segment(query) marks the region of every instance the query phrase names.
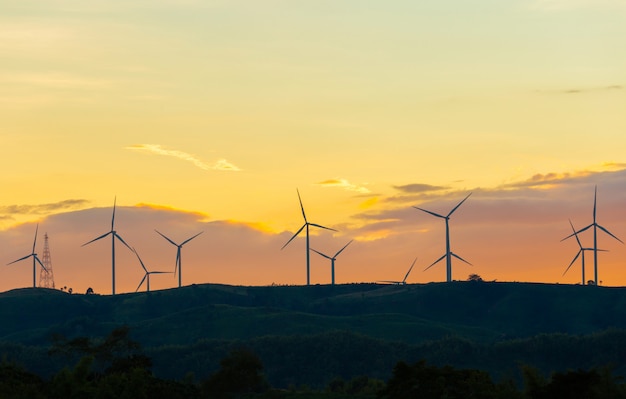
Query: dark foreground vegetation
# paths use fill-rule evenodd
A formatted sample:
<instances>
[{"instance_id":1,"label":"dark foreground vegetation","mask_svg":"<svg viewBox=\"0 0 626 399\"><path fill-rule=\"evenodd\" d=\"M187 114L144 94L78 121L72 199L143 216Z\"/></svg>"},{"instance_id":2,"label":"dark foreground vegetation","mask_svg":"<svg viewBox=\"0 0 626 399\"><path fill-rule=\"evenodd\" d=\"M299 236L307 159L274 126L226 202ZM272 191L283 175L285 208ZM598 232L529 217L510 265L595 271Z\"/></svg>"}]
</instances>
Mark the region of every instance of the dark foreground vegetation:
<instances>
[{"instance_id":1,"label":"dark foreground vegetation","mask_svg":"<svg viewBox=\"0 0 626 399\"><path fill-rule=\"evenodd\" d=\"M607 368L556 372L546 379L536 369L522 366L523 384L520 389L511 379L496 383L487 372L474 369L459 369L449 366L438 367L422 361L411 364L399 362L394 366L388 382L362 375L347 381L337 376L321 389L313 390L307 387L274 389L265 378L263 365L258 355L248 348L235 349L222 359L218 370L198 380L190 375L180 380L158 378L151 372L152 360L143 353L138 343L130 339L128 326L114 329L106 338L95 340L83 337L68 340L59 337L50 351L50 356L64 358L74 365L62 369L47 379L8 362L0 363L0 397L4 399L23 398L35 399L112 398L116 399L165 398L169 399L236 398L353 398L402 399L406 398L447 399L483 398L488 399L530 399L573 398L596 399L626 398L626 385Z\"/></svg>"},{"instance_id":2,"label":"dark foreground vegetation","mask_svg":"<svg viewBox=\"0 0 626 399\"><path fill-rule=\"evenodd\" d=\"M75 397L108 397L103 392L118 384L113 392L123 392L124 384L133 379L131 397L174 397L200 397L226 390L221 384L229 359L243 351L254 364L262 365L262 384L245 395L301 396L324 395L351 397L356 395L397 397L394 386L413 374L430 375L443 383L429 389L446 388L445 398L469 387L467 380L489 389L494 395L536 397L558 397L549 393L565 381L587 381L593 392L621 392L621 381L611 376L626 374L626 288L473 282L382 287L374 284L298 287L239 287L208 284L163 291L112 296L72 294L46 289L24 289L0 293L0 356L3 388L14 386L5 382L15 377L25 389L42 389L48 397L75 382L89 392ZM404 365L413 370L396 380ZM420 389L426 389L425 382L418 382Z\"/></svg>"}]
</instances>

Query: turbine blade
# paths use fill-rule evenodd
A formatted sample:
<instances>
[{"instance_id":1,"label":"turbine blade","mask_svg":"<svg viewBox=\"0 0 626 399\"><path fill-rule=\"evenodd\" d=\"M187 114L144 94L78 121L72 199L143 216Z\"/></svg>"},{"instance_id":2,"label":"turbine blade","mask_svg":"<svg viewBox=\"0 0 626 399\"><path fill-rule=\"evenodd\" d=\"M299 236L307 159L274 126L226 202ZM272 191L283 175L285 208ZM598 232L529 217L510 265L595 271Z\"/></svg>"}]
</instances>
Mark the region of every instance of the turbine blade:
<instances>
[{"instance_id":1,"label":"turbine blade","mask_svg":"<svg viewBox=\"0 0 626 399\"><path fill-rule=\"evenodd\" d=\"M312 226L328 230L337 232L337 230L330 228L317 224L311 223L307 223L311 226Z\"/></svg>"},{"instance_id":2,"label":"turbine blade","mask_svg":"<svg viewBox=\"0 0 626 399\"><path fill-rule=\"evenodd\" d=\"M582 245L579 238L577 233L574 227L572 221L571 223L571 219L568 219L572 229L573 233L580 248L582 249Z\"/></svg>"},{"instance_id":3,"label":"turbine blade","mask_svg":"<svg viewBox=\"0 0 626 399\"><path fill-rule=\"evenodd\" d=\"M46 272L48 271L44 264L42 262L37 256L36 254L33 254L34 259L35 259Z\"/></svg>"},{"instance_id":4,"label":"turbine blade","mask_svg":"<svg viewBox=\"0 0 626 399\"><path fill-rule=\"evenodd\" d=\"M595 224L596 220L596 214L597 206L596 208L597 202L597 185L595 185L594 194L594 198L593 215L593 221Z\"/></svg>"},{"instance_id":5,"label":"turbine blade","mask_svg":"<svg viewBox=\"0 0 626 399\"><path fill-rule=\"evenodd\" d=\"M353 240L352 240L349 242L341 249L334 255L334 259L335 258L344 250L351 244Z\"/></svg>"},{"instance_id":6,"label":"turbine blade","mask_svg":"<svg viewBox=\"0 0 626 399\"><path fill-rule=\"evenodd\" d=\"M200 231L202 232L198 233L190 238L184 241L180 244L181 247L185 244L198 236L204 232L205 231Z\"/></svg>"},{"instance_id":7,"label":"turbine blade","mask_svg":"<svg viewBox=\"0 0 626 399\"><path fill-rule=\"evenodd\" d=\"M113 232L114 228L115 213L116 209L116 195L114 199L114 204L112 216L111 229Z\"/></svg>"},{"instance_id":8,"label":"turbine blade","mask_svg":"<svg viewBox=\"0 0 626 399\"><path fill-rule=\"evenodd\" d=\"M24 260L32 256L34 256L34 254L30 254L28 255L27 255L23 257L9 263L6 265L12 265L10 264L16 263L20 261Z\"/></svg>"},{"instance_id":9,"label":"turbine blade","mask_svg":"<svg viewBox=\"0 0 626 399\"><path fill-rule=\"evenodd\" d=\"M182 248L178 247L177 251L175 267L174 273L175 275L177 271L181 253L181 249Z\"/></svg>"},{"instance_id":10,"label":"turbine blade","mask_svg":"<svg viewBox=\"0 0 626 399\"><path fill-rule=\"evenodd\" d=\"M177 244L169 238L157 230L155 229L156 232L172 244L172 245L177 246L179 245Z\"/></svg>"},{"instance_id":11,"label":"turbine blade","mask_svg":"<svg viewBox=\"0 0 626 399\"><path fill-rule=\"evenodd\" d=\"M445 219L446 217L442 215L436 213L425 209L413 206L414 208L430 214L437 217Z\"/></svg>"},{"instance_id":12,"label":"turbine blade","mask_svg":"<svg viewBox=\"0 0 626 399\"><path fill-rule=\"evenodd\" d=\"M292 240L296 238L301 231L305 228L307 224L305 223L290 239L286 244L285 243L281 249L281 250L285 248Z\"/></svg>"},{"instance_id":13,"label":"turbine blade","mask_svg":"<svg viewBox=\"0 0 626 399\"><path fill-rule=\"evenodd\" d=\"M37 223L36 230L34 238L32 253L34 254L35 252L37 238L38 232L38 225Z\"/></svg>"},{"instance_id":14,"label":"turbine blade","mask_svg":"<svg viewBox=\"0 0 626 399\"><path fill-rule=\"evenodd\" d=\"M596 224L598 228L599 228L609 235L617 240L623 244L625 243L620 239L610 232L605 228L601 226Z\"/></svg>"},{"instance_id":15,"label":"turbine blade","mask_svg":"<svg viewBox=\"0 0 626 399\"><path fill-rule=\"evenodd\" d=\"M137 251L136 251L134 247L132 249L133 253L134 252L140 263L140 264L146 273L148 273L148 271L145 266Z\"/></svg>"},{"instance_id":16,"label":"turbine blade","mask_svg":"<svg viewBox=\"0 0 626 399\"><path fill-rule=\"evenodd\" d=\"M135 292L138 292L139 288L142 286L148 275L147 272L142 279Z\"/></svg>"},{"instance_id":17,"label":"turbine blade","mask_svg":"<svg viewBox=\"0 0 626 399\"><path fill-rule=\"evenodd\" d=\"M169 271L171 272L161 271L151 271L153 272L148 272L148 274L170 274L173 272Z\"/></svg>"},{"instance_id":18,"label":"turbine blade","mask_svg":"<svg viewBox=\"0 0 626 399\"><path fill-rule=\"evenodd\" d=\"M403 280L401 281L404 283L408 277L410 273L416 262L417 258L418 257L416 257L413 262L405 276Z\"/></svg>"},{"instance_id":19,"label":"turbine blade","mask_svg":"<svg viewBox=\"0 0 626 399\"><path fill-rule=\"evenodd\" d=\"M578 252L571 262L568 266L563 274L563 276L564 276L574 263L579 257L581 254L583 250L582 249L578 251Z\"/></svg>"},{"instance_id":20,"label":"turbine blade","mask_svg":"<svg viewBox=\"0 0 626 399\"><path fill-rule=\"evenodd\" d=\"M471 192L458 204L448 213L447 217L450 217L456 210L457 209L467 200L472 193Z\"/></svg>"},{"instance_id":21,"label":"turbine blade","mask_svg":"<svg viewBox=\"0 0 626 399\"><path fill-rule=\"evenodd\" d=\"M593 226L593 224L591 224L569 235L561 240L561 242L564 241L569 238L581 233L585 231Z\"/></svg>"},{"instance_id":22,"label":"turbine blade","mask_svg":"<svg viewBox=\"0 0 626 399\"><path fill-rule=\"evenodd\" d=\"M302 212L305 223L307 223L307 219L305 213L301 198L298 188L297 191L298 197Z\"/></svg>"},{"instance_id":23,"label":"turbine blade","mask_svg":"<svg viewBox=\"0 0 626 399\"><path fill-rule=\"evenodd\" d=\"M383 280L381 281L376 281L380 283L385 283L396 284L398 285L402 283L398 281L393 281Z\"/></svg>"},{"instance_id":24,"label":"turbine blade","mask_svg":"<svg viewBox=\"0 0 626 399\"><path fill-rule=\"evenodd\" d=\"M82 245L83 246L87 245L93 242L103 238L109 235L110 234L112 234L112 232L108 232Z\"/></svg>"},{"instance_id":25,"label":"turbine blade","mask_svg":"<svg viewBox=\"0 0 626 399\"><path fill-rule=\"evenodd\" d=\"M332 260L332 258L312 248L310 248L310 250L330 260Z\"/></svg>"},{"instance_id":26,"label":"turbine blade","mask_svg":"<svg viewBox=\"0 0 626 399\"><path fill-rule=\"evenodd\" d=\"M121 236L120 237L117 233L113 233L114 235L114 237L118 238L129 250L133 251L133 249L123 240Z\"/></svg>"},{"instance_id":27,"label":"turbine blade","mask_svg":"<svg viewBox=\"0 0 626 399\"><path fill-rule=\"evenodd\" d=\"M459 256L452 252L451 251L451 255L460 260L464 262L469 265L473 266L472 264Z\"/></svg>"},{"instance_id":28,"label":"turbine blade","mask_svg":"<svg viewBox=\"0 0 626 399\"><path fill-rule=\"evenodd\" d=\"M437 260L430 265L425 269L423 270L425 271L427 270L442 260L446 257L446 254L445 254L442 256Z\"/></svg>"}]
</instances>

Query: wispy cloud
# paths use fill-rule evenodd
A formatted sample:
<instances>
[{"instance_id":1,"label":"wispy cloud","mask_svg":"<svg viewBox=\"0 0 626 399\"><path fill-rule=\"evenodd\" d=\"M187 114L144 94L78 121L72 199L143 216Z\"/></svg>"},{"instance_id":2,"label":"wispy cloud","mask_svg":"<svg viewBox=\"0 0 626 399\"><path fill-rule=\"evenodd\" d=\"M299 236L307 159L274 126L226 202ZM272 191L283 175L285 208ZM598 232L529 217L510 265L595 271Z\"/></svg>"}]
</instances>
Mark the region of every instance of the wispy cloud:
<instances>
[{"instance_id":1,"label":"wispy cloud","mask_svg":"<svg viewBox=\"0 0 626 399\"><path fill-rule=\"evenodd\" d=\"M0 206L0 214L10 214L33 215L43 215L63 210L75 210L83 207L89 203L89 201L84 199L68 199L60 202L43 204L27 205L14 205ZM8 218L6 215L2 218Z\"/></svg>"},{"instance_id":2,"label":"wispy cloud","mask_svg":"<svg viewBox=\"0 0 626 399\"><path fill-rule=\"evenodd\" d=\"M182 151L164 148L163 146L156 144L138 144L125 147L128 150L140 151L149 153L177 158L185 161L190 162L200 169L207 170L234 171L240 171L241 169L224 159L220 159L212 163L205 162L193 155Z\"/></svg>"},{"instance_id":3,"label":"wispy cloud","mask_svg":"<svg viewBox=\"0 0 626 399\"><path fill-rule=\"evenodd\" d=\"M415 184L409 184L397 186L392 187L404 193L421 193L435 191L443 190L449 188L444 186L437 186L426 184L417 183Z\"/></svg>"},{"instance_id":4,"label":"wispy cloud","mask_svg":"<svg viewBox=\"0 0 626 399\"><path fill-rule=\"evenodd\" d=\"M584 87L563 89L559 90L545 90L539 91L543 93L562 94L581 94L601 92L619 91L624 90L625 87L621 85L615 84L616 85L596 86Z\"/></svg>"},{"instance_id":5,"label":"wispy cloud","mask_svg":"<svg viewBox=\"0 0 626 399\"><path fill-rule=\"evenodd\" d=\"M337 187L342 188L348 191L356 192L362 194L369 194L371 191L364 186L357 185L350 182L348 180L339 178L340 179L332 179L324 180L315 184L320 185L326 187Z\"/></svg>"}]
</instances>

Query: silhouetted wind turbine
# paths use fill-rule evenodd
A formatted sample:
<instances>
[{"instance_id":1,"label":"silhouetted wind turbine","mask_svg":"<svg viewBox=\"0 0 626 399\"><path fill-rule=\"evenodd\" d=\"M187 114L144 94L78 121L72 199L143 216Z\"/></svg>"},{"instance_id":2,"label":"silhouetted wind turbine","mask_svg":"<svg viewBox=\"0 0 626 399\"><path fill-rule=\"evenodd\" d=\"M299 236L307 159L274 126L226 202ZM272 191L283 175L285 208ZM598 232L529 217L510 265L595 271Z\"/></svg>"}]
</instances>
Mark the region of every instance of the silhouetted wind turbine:
<instances>
[{"instance_id":1,"label":"silhouetted wind turbine","mask_svg":"<svg viewBox=\"0 0 626 399\"><path fill-rule=\"evenodd\" d=\"M306 217L304 209L299 192L299 190L297 190L298 197L302 212L303 217L305 222L302 226L287 242L281 249L281 250L285 248L291 241L297 237L302 230L306 228L306 253L307 275L307 286L310 285L310 247L309 230L309 226L311 226L333 231L338 231L333 229L313 223L309 223Z\"/></svg>"},{"instance_id":2,"label":"silhouetted wind turbine","mask_svg":"<svg viewBox=\"0 0 626 399\"><path fill-rule=\"evenodd\" d=\"M335 286L335 261L338 255L344 250L348 247L353 240L351 240L332 257L331 257L320 252L312 248L311 249L311 250L328 259L331 261L331 285Z\"/></svg>"},{"instance_id":3,"label":"silhouetted wind turbine","mask_svg":"<svg viewBox=\"0 0 626 399\"><path fill-rule=\"evenodd\" d=\"M115 196L111 224L111 230L108 232L82 245L85 246L91 243L101 239L111 234L112 250L112 295L115 295L116 291L115 290L115 240L116 238L122 242L128 249L132 251L132 249L122 238L114 229L115 214L116 208L116 198Z\"/></svg>"},{"instance_id":4,"label":"silhouetted wind turbine","mask_svg":"<svg viewBox=\"0 0 626 399\"><path fill-rule=\"evenodd\" d=\"M406 285L406 281L410 273L416 262L417 258L417 256L412 263L405 276L403 280L401 281L379 281L383 283L388 283L398 285Z\"/></svg>"},{"instance_id":5,"label":"silhouetted wind turbine","mask_svg":"<svg viewBox=\"0 0 626 399\"><path fill-rule=\"evenodd\" d=\"M176 274L176 270L178 270L179 283L178 287L180 288L182 285L182 269L181 250L184 245L204 232L202 231L184 241L180 244L175 243L175 242L157 230L155 228L155 231L173 245L177 247L176 264L174 274Z\"/></svg>"},{"instance_id":6,"label":"silhouetted wind turbine","mask_svg":"<svg viewBox=\"0 0 626 399\"><path fill-rule=\"evenodd\" d=\"M585 276L585 251L592 250L594 248L585 248L583 247L576 231L570 219L569 220L572 230L577 242L580 249L576 255L568 266L563 275L564 276L580 255L581 256L582 280L582 285L586 285ZM597 249L600 251L607 251L605 250Z\"/></svg>"},{"instance_id":7,"label":"silhouetted wind turbine","mask_svg":"<svg viewBox=\"0 0 626 399\"><path fill-rule=\"evenodd\" d=\"M30 257L33 257L33 288L36 288L36 266L38 262L42 268L47 271L46 267L44 265L38 257L36 253L35 252L36 242L38 231L38 225L37 225L35 234L34 239L33 246L31 254L25 256L7 264L8 265L24 260Z\"/></svg>"},{"instance_id":8,"label":"silhouetted wind turbine","mask_svg":"<svg viewBox=\"0 0 626 399\"><path fill-rule=\"evenodd\" d=\"M462 203L466 201L472 193L470 193L459 203L445 216L417 207L413 207L436 217L441 218L445 220L446 234L446 253L441 257L430 265L424 271L428 269L436 264L443 259L446 258L446 274L447 282L452 282L452 256L470 265L471 264L456 254L451 251L450 247L449 224L449 219L452 214L460 207Z\"/></svg>"},{"instance_id":9,"label":"silhouetted wind turbine","mask_svg":"<svg viewBox=\"0 0 626 399\"><path fill-rule=\"evenodd\" d=\"M593 219L593 223L577 231L561 240L562 241L567 239L593 227L594 247L593 245L594 261L594 281L595 285L598 285L598 267L597 252L600 251L597 247L597 229L600 229L623 244L625 243L610 232L605 228L596 222L597 198L597 186L596 184L594 194Z\"/></svg>"},{"instance_id":10,"label":"silhouetted wind turbine","mask_svg":"<svg viewBox=\"0 0 626 399\"><path fill-rule=\"evenodd\" d=\"M145 272L145 274L143 278L137 288L135 292L137 292L145 280L147 284L147 292L150 292L150 275L153 274L168 274L173 272L155 271L148 271L139 255L135 249L133 247L133 251L136 255L141 265Z\"/></svg>"}]
</instances>

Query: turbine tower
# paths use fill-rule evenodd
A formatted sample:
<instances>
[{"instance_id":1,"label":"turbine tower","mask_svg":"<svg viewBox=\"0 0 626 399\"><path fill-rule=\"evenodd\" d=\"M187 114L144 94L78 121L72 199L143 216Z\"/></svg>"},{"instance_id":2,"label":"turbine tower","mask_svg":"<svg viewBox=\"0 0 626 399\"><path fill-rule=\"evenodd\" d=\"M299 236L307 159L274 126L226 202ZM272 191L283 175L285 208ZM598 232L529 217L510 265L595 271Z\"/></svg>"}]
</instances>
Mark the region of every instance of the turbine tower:
<instances>
[{"instance_id":1,"label":"turbine tower","mask_svg":"<svg viewBox=\"0 0 626 399\"><path fill-rule=\"evenodd\" d=\"M446 258L446 281L451 283L452 279L452 256L470 265L471 264L456 254L451 251L450 245L449 222L450 216L460 207L462 203L466 201L472 193L470 193L460 202L446 215L444 216L428 210L417 207L413 207L436 217L441 218L445 220L446 234L446 253L441 257L430 265L424 271L429 269L443 259Z\"/></svg>"},{"instance_id":2,"label":"turbine tower","mask_svg":"<svg viewBox=\"0 0 626 399\"><path fill-rule=\"evenodd\" d=\"M567 239L593 227L593 237L594 243L593 247L594 259L594 282L597 287L598 283L598 264L597 253L601 250L598 250L597 243L597 228L603 231L615 239L624 244L624 242L610 232L605 228L597 223L596 219L597 203L597 186L596 184L594 194L593 219L593 223L575 232L561 240L562 241Z\"/></svg>"},{"instance_id":3,"label":"turbine tower","mask_svg":"<svg viewBox=\"0 0 626 399\"><path fill-rule=\"evenodd\" d=\"M122 238L114 229L115 214L116 206L116 197L114 200L114 204L111 223L111 230L108 232L82 245L85 246L91 243L101 239L111 234L112 252L112 295L115 295L116 291L115 290L115 240L116 238L122 242L128 249L132 251L132 249Z\"/></svg>"},{"instance_id":4,"label":"turbine tower","mask_svg":"<svg viewBox=\"0 0 626 399\"><path fill-rule=\"evenodd\" d=\"M39 258L35 252L36 243L38 230L38 225L37 225L31 254L22 257L14 261L7 264L8 265L24 260L30 257L34 258L33 259L33 288L36 288L36 267L38 262L42 268L46 270L45 266Z\"/></svg>"},{"instance_id":5,"label":"turbine tower","mask_svg":"<svg viewBox=\"0 0 626 399\"><path fill-rule=\"evenodd\" d=\"M302 226L287 242L281 249L281 250L285 248L288 244L298 236L302 230L306 228L306 256L307 278L307 286L311 285L310 284L310 244L309 227L311 226L333 231L338 231L321 225L308 222L301 199L299 192L299 190L297 190L298 197L304 220L304 224Z\"/></svg>"},{"instance_id":6,"label":"turbine tower","mask_svg":"<svg viewBox=\"0 0 626 399\"><path fill-rule=\"evenodd\" d=\"M348 247L353 240L351 240L332 257L331 257L316 250L312 248L311 249L311 250L328 259L331 261L331 285L334 286L335 284L335 261L337 257L342 251Z\"/></svg>"},{"instance_id":7,"label":"turbine tower","mask_svg":"<svg viewBox=\"0 0 626 399\"><path fill-rule=\"evenodd\" d=\"M153 274L168 274L173 272L155 271L148 271L139 255L137 251L133 247L133 251L137 257L140 263L140 264L145 272L145 274L143 278L137 288L135 292L137 292L142 285L143 285L144 281L147 283L147 292L150 292L150 275Z\"/></svg>"},{"instance_id":8,"label":"turbine tower","mask_svg":"<svg viewBox=\"0 0 626 399\"><path fill-rule=\"evenodd\" d=\"M379 281L383 283L388 283L396 285L406 285L406 281L410 273L416 262L417 258L417 256L412 263L405 276L403 280L401 281L390 281L384 280L386 281Z\"/></svg>"},{"instance_id":9,"label":"turbine tower","mask_svg":"<svg viewBox=\"0 0 626 399\"><path fill-rule=\"evenodd\" d=\"M182 259L181 253L182 247L187 243L198 236L203 233L203 231L191 237L184 241L180 244L175 243L175 242L157 230L155 228L155 231L173 245L177 247L176 263L175 268L174 274L176 274L176 270L178 270L178 276L179 280L178 287L180 288L182 285L182 262L181 257Z\"/></svg>"},{"instance_id":10,"label":"turbine tower","mask_svg":"<svg viewBox=\"0 0 626 399\"><path fill-rule=\"evenodd\" d=\"M49 234L45 233L44 238L44 246L42 258L42 262L45 267L40 270L39 281L39 287L46 288L54 289L55 287L53 271L48 239L48 235Z\"/></svg>"},{"instance_id":11,"label":"turbine tower","mask_svg":"<svg viewBox=\"0 0 626 399\"><path fill-rule=\"evenodd\" d=\"M582 285L586 285L585 276L585 251L593 250L593 248L587 248L583 247L576 231L570 219L569 221L574 235L579 246L579 250L576 255L568 266L563 275L564 276L580 255L581 257L582 279ZM598 251L607 251L599 249Z\"/></svg>"}]
</instances>

